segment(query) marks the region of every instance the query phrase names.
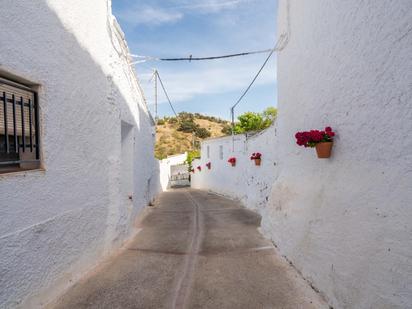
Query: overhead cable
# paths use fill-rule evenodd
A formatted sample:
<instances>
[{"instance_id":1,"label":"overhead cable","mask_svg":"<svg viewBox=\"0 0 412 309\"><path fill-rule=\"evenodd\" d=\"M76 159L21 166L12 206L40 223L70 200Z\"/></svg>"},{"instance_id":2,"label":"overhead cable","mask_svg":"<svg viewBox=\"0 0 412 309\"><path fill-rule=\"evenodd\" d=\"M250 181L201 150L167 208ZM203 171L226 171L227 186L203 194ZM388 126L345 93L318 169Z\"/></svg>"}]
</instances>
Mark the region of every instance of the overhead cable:
<instances>
[{"instance_id":1,"label":"overhead cable","mask_svg":"<svg viewBox=\"0 0 412 309\"><path fill-rule=\"evenodd\" d=\"M233 121L234 108L238 105L248 92L264 68L275 51L279 51L279 50L283 49L284 45L287 39L287 35L282 34L276 44L276 45L271 51L258 71L246 89L239 98L236 102L231 108L232 115L232 119Z\"/></svg>"},{"instance_id":2,"label":"overhead cable","mask_svg":"<svg viewBox=\"0 0 412 309\"><path fill-rule=\"evenodd\" d=\"M163 58L148 56L144 56L132 54L129 56L138 59L131 64L135 64L142 63L148 61L190 61L188 62L195 61L199 61L212 60L229 58L236 57L251 55L264 53L273 52L273 49L265 49L267 50L263 50L246 52L231 54L217 56L201 57L193 57L191 54L189 57L169 58Z\"/></svg>"},{"instance_id":3,"label":"overhead cable","mask_svg":"<svg viewBox=\"0 0 412 309\"><path fill-rule=\"evenodd\" d=\"M202 57L193 57L191 54L189 57L177 58L162 58L159 60L164 61L195 61L212 60L228 58L243 56L256 54L267 53L272 51L274 50L268 49L264 50L248 52L247 52L232 54L218 56Z\"/></svg>"},{"instance_id":4,"label":"overhead cable","mask_svg":"<svg viewBox=\"0 0 412 309\"><path fill-rule=\"evenodd\" d=\"M156 73L156 74L160 82L160 84L166 97L171 108L176 117L178 117L178 116L169 97L167 92L165 88L161 78L157 70Z\"/></svg>"},{"instance_id":5,"label":"overhead cable","mask_svg":"<svg viewBox=\"0 0 412 309\"><path fill-rule=\"evenodd\" d=\"M267 57L257 73L251 82L243 93L233 106L232 106L230 110L231 114L232 130L232 151L236 150L235 149L234 128L235 130L235 108L242 100L248 92L262 71L275 51L282 51L287 44L289 39L289 32L285 33L281 34L275 46Z\"/></svg>"}]
</instances>

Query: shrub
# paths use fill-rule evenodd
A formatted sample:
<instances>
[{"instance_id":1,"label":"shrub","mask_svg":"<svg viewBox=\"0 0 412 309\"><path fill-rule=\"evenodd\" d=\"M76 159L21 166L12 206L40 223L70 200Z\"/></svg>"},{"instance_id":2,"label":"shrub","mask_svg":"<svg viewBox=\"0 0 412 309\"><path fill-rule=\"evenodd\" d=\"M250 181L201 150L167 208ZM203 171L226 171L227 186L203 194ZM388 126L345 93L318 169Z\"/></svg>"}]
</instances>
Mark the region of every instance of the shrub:
<instances>
[{"instance_id":1,"label":"shrub","mask_svg":"<svg viewBox=\"0 0 412 309\"><path fill-rule=\"evenodd\" d=\"M222 129L221 132L222 133L226 135L231 135L232 133L232 129L231 125L227 124L225 124Z\"/></svg>"},{"instance_id":2,"label":"shrub","mask_svg":"<svg viewBox=\"0 0 412 309\"><path fill-rule=\"evenodd\" d=\"M176 129L179 131L181 131L186 133L190 133L194 132L198 129L198 125L192 120L182 120L180 123L178 128Z\"/></svg>"},{"instance_id":3,"label":"shrub","mask_svg":"<svg viewBox=\"0 0 412 309\"><path fill-rule=\"evenodd\" d=\"M178 122L177 118L175 117L171 117L168 119L168 123L170 124L174 124Z\"/></svg>"},{"instance_id":4,"label":"shrub","mask_svg":"<svg viewBox=\"0 0 412 309\"><path fill-rule=\"evenodd\" d=\"M203 128L197 127L195 131L195 135L200 138L205 139L203 138L207 138L211 136L211 134L207 129Z\"/></svg>"}]
</instances>

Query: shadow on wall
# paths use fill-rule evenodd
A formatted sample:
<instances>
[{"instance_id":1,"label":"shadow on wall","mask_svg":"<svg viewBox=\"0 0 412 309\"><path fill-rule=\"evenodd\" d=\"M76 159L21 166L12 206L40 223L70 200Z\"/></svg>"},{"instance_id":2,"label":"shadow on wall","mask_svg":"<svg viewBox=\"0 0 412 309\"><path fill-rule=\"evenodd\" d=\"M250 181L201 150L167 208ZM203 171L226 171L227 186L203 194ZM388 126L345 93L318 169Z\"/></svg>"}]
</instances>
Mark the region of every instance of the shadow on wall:
<instances>
[{"instance_id":1,"label":"shadow on wall","mask_svg":"<svg viewBox=\"0 0 412 309\"><path fill-rule=\"evenodd\" d=\"M53 10L43 1L24 1L22 5L9 0L1 5L6 8L0 18L1 41L11 43L0 45L0 61L2 70L34 79L42 85L39 94L42 123L42 154L46 171L0 178L1 214L0 223L0 307L6 308L24 306L32 308L41 307L78 279L84 272L94 266L131 234L133 218L147 203L143 197L148 198L148 186L154 164L153 151L147 142L153 135L146 112L139 106L139 124L127 102L134 100L137 105L138 99L126 98L122 92L77 40L63 25ZM135 139L135 160L133 189L135 197L131 211L122 203L120 174L121 158L121 119L125 119L134 127Z\"/></svg>"}]
</instances>

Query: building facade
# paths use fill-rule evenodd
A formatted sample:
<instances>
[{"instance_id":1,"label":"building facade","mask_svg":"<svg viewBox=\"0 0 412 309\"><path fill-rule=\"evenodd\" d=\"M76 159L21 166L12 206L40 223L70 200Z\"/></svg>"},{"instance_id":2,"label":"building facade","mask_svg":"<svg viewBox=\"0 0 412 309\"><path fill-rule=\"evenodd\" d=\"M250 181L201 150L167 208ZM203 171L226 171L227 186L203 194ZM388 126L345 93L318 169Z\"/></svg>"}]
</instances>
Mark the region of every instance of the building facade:
<instances>
[{"instance_id":1,"label":"building facade","mask_svg":"<svg viewBox=\"0 0 412 309\"><path fill-rule=\"evenodd\" d=\"M0 235L0 308L28 307L33 308L42 307L80 277L86 271L111 254L133 235L135 219L160 188L157 164L153 156L155 128L129 58L129 52L123 33L112 14L110 1L101 0L85 1L80 0L28 1L5 0L1 2L2 12L0 19L1 37L0 52L0 138Z\"/></svg>"},{"instance_id":2,"label":"building facade","mask_svg":"<svg viewBox=\"0 0 412 309\"><path fill-rule=\"evenodd\" d=\"M240 153L230 153L232 146L230 140L206 141L202 147L202 159L197 164L203 165L211 160L212 170L192 175L193 186L203 189L217 190L244 201L246 206L256 208L262 216L263 230L274 242L282 253L325 297L333 308L408 308L412 306L412 231L410 223L412 216L412 170L412 107L412 62L411 58L412 34L412 2L406 0L396 1L316 1L280 0L279 6L278 31L287 36L287 43L278 54L278 122L266 132L247 141ZM314 149L298 147L294 136L296 132L322 128L330 126L337 131L331 159L317 159ZM238 157L239 166L231 167L228 163L220 168L213 168L219 164L216 158L206 158L208 144L211 153L218 154L220 145L224 146L225 162L231 155ZM262 153L262 166L255 168L247 157L256 150Z\"/></svg>"}]
</instances>

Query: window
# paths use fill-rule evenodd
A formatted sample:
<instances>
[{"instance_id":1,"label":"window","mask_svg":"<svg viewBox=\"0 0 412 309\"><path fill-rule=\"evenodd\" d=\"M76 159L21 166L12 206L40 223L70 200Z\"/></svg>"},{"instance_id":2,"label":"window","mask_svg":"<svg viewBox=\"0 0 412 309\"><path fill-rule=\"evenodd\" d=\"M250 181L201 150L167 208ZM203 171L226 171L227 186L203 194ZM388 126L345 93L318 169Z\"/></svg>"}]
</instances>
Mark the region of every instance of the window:
<instances>
[{"instance_id":1,"label":"window","mask_svg":"<svg viewBox=\"0 0 412 309\"><path fill-rule=\"evenodd\" d=\"M219 147L219 157L222 161L223 159L223 147L221 144Z\"/></svg>"},{"instance_id":2,"label":"window","mask_svg":"<svg viewBox=\"0 0 412 309\"><path fill-rule=\"evenodd\" d=\"M207 158L210 158L210 147L208 144L207 149Z\"/></svg>"},{"instance_id":3,"label":"window","mask_svg":"<svg viewBox=\"0 0 412 309\"><path fill-rule=\"evenodd\" d=\"M28 87L0 77L0 173L38 168L40 164L39 131L39 114L37 98L37 93Z\"/></svg>"}]
</instances>

